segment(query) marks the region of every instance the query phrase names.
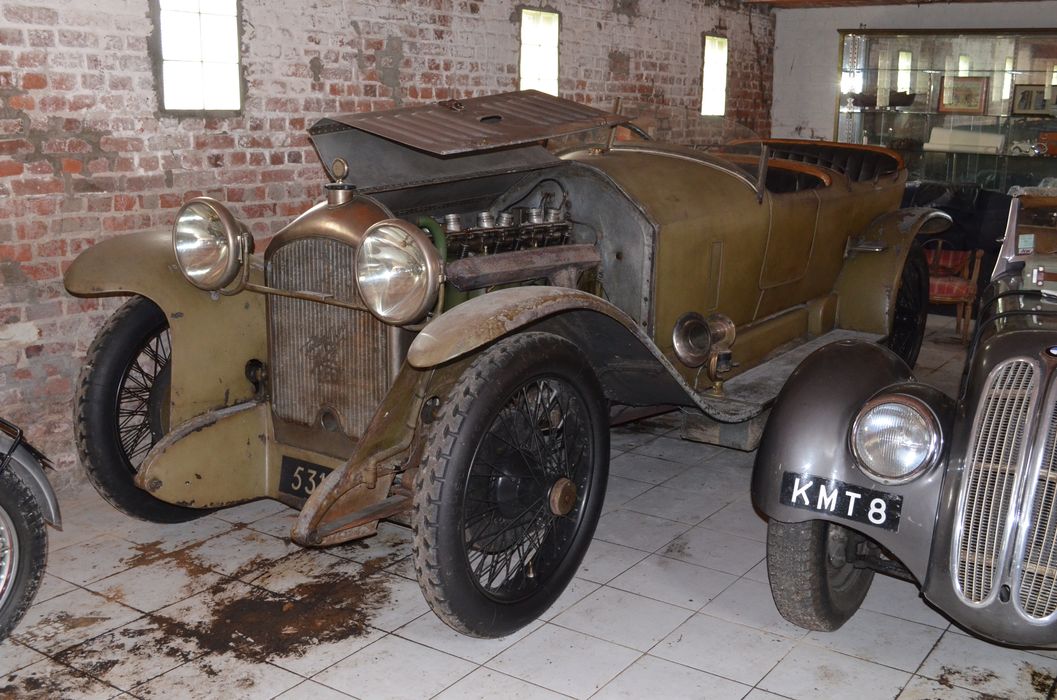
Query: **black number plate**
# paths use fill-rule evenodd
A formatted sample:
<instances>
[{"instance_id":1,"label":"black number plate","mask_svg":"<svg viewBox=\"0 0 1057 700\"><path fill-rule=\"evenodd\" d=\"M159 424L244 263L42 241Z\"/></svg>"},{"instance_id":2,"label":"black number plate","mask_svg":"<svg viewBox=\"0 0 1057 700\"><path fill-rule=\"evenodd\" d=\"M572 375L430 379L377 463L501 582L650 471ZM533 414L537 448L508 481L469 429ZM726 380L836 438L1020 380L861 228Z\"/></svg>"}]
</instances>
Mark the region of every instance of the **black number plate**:
<instances>
[{"instance_id":1,"label":"black number plate","mask_svg":"<svg viewBox=\"0 0 1057 700\"><path fill-rule=\"evenodd\" d=\"M279 486L280 492L299 498L307 499L313 492L332 471L331 468L287 456L282 457Z\"/></svg>"},{"instance_id":2,"label":"black number plate","mask_svg":"<svg viewBox=\"0 0 1057 700\"><path fill-rule=\"evenodd\" d=\"M902 496L863 488L832 479L824 479L816 476L787 472L783 474L780 502L786 505L818 512L823 512L845 519L892 531L897 531L901 514Z\"/></svg>"}]
</instances>

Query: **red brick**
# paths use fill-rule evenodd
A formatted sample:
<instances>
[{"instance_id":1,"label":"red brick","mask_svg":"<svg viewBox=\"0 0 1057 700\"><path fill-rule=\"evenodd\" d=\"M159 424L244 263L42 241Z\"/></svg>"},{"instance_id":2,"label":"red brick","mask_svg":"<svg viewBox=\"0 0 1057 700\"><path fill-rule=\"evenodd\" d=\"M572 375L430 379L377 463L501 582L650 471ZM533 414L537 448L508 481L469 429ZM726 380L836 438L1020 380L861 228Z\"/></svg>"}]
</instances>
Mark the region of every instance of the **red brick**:
<instances>
[{"instance_id":1,"label":"red brick","mask_svg":"<svg viewBox=\"0 0 1057 700\"><path fill-rule=\"evenodd\" d=\"M51 240L53 241L40 242L36 244L36 253L38 257L46 258L55 257L64 257L67 253L67 242L64 240Z\"/></svg>"},{"instance_id":2,"label":"red brick","mask_svg":"<svg viewBox=\"0 0 1057 700\"><path fill-rule=\"evenodd\" d=\"M8 177L20 175L23 173L24 169L22 163L11 161L0 161L0 177Z\"/></svg>"},{"instance_id":3,"label":"red brick","mask_svg":"<svg viewBox=\"0 0 1057 700\"><path fill-rule=\"evenodd\" d=\"M29 153L33 152L34 146L24 139L10 139L8 140L0 140L0 155L11 155Z\"/></svg>"},{"instance_id":4,"label":"red brick","mask_svg":"<svg viewBox=\"0 0 1057 700\"><path fill-rule=\"evenodd\" d=\"M44 25L48 26L57 24L59 17L57 11L43 7L19 5L6 5L3 10L3 17L10 22L14 24L25 25Z\"/></svg>"},{"instance_id":5,"label":"red brick","mask_svg":"<svg viewBox=\"0 0 1057 700\"><path fill-rule=\"evenodd\" d=\"M21 46L25 44L25 38L22 30L13 28L0 28L0 45L17 46Z\"/></svg>"},{"instance_id":6,"label":"red brick","mask_svg":"<svg viewBox=\"0 0 1057 700\"><path fill-rule=\"evenodd\" d=\"M47 87L47 79L44 74L36 73L24 73L22 79L22 88L27 90L36 89L42 89Z\"/></svg>"},{"instance_id":7,"label":"red brick","mask_svg":"<svg viewBox=\"0 0 1057 700\"><path fill-rule=\"evenodd\" d=\"M33 250L31 245L27 244L17 244L13 245L7 244L0 244L0 261L11 262L28 262L32 260L33 256Z\"/></svg>"},{"instance_id":8,"label":"red brick","mask_svg":"<svg viewBox=\"0 0 1057 700\"><path fill-rule=\"evenodd\" d=\"M11 188L15 195L23 196L30 195L57 194L64 192L64 186L62 180L50 179L42 180L38 179L24 180L11 180Z\"/></svg>"},{"instance_id":9,"label":"red brick","mask_svg":"<svg viewBox=\"0 0 1057 700\"><path fill-rule=\"evenodd\" d=\"M122 194L118 194L114 196L114 211L130 211L136 208L137 198L133 196Z\"/></svg>"}]
</instances>

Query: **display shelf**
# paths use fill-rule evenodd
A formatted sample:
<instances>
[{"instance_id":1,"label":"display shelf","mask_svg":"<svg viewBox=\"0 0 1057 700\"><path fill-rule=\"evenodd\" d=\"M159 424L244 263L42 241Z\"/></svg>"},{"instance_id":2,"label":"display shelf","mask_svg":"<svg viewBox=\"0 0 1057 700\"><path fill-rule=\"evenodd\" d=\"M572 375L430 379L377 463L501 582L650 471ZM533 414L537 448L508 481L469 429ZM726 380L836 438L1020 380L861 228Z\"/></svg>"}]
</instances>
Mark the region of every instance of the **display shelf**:
<instances>
[{"instance_id":1,"label":"display shelf","mask_svg":"<svg viewBox=\"0 0 1057 700\"><path fill-rule=\"evenodd\" d=\"M835 140L887 146L903 153L912 178L970 182L1002 191L1013 185L1034 185L1046 178L1057 177L1057 111L1054 106L1057 89L1057 32L949 32L844 30L840 71L841 91L835 111Z\"/></svg>"}]
</instances>

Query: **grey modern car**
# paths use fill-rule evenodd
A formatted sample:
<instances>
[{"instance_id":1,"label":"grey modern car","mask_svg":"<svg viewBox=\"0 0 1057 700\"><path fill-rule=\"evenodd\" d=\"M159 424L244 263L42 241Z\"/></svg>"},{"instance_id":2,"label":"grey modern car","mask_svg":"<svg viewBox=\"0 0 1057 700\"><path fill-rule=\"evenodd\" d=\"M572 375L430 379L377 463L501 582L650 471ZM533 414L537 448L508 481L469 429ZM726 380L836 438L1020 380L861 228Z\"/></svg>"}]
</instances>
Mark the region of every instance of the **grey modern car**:
<instances>
[{"instance_id":1,"label":"grey modern car","mask_svg":"<svg viewBox=\"0 0 1057 700\"><path fill-rule=\"evenodd\" d=\"M757 456L752 485L755 504L770 518L766 559L775 602L784 617L806 629L836 630L858 609L877 571L915 581L925 599L965 627L986 638L1006 644L1057 647L1057 273L1057 190L1035 190L1013 199L998 264L980 302L980 311L957 398L916 381L910 368L888 350L875 344L841 341L818 350L797 369L776 402Z\"/></svg>"}]
</instances>

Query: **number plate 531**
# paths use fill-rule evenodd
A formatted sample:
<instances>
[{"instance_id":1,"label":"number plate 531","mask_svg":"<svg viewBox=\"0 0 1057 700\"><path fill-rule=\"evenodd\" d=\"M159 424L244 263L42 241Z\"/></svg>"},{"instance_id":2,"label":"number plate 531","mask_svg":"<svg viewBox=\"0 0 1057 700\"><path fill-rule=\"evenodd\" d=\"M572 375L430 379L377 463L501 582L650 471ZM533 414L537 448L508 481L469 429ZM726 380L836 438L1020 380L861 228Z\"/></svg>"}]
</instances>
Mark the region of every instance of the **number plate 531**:
<instances>
[{"instance_id":1,"label":"number plate 531","mask_svg":"<svg viewBox=\"0 0 1057 700\"><path fill-rule=\"evenodd\" d=\"M282 457L279 486L279 492L299 498L307 499L313 492L332 471L331 468L286 456Z\"/></svg>"}]
</instances>

